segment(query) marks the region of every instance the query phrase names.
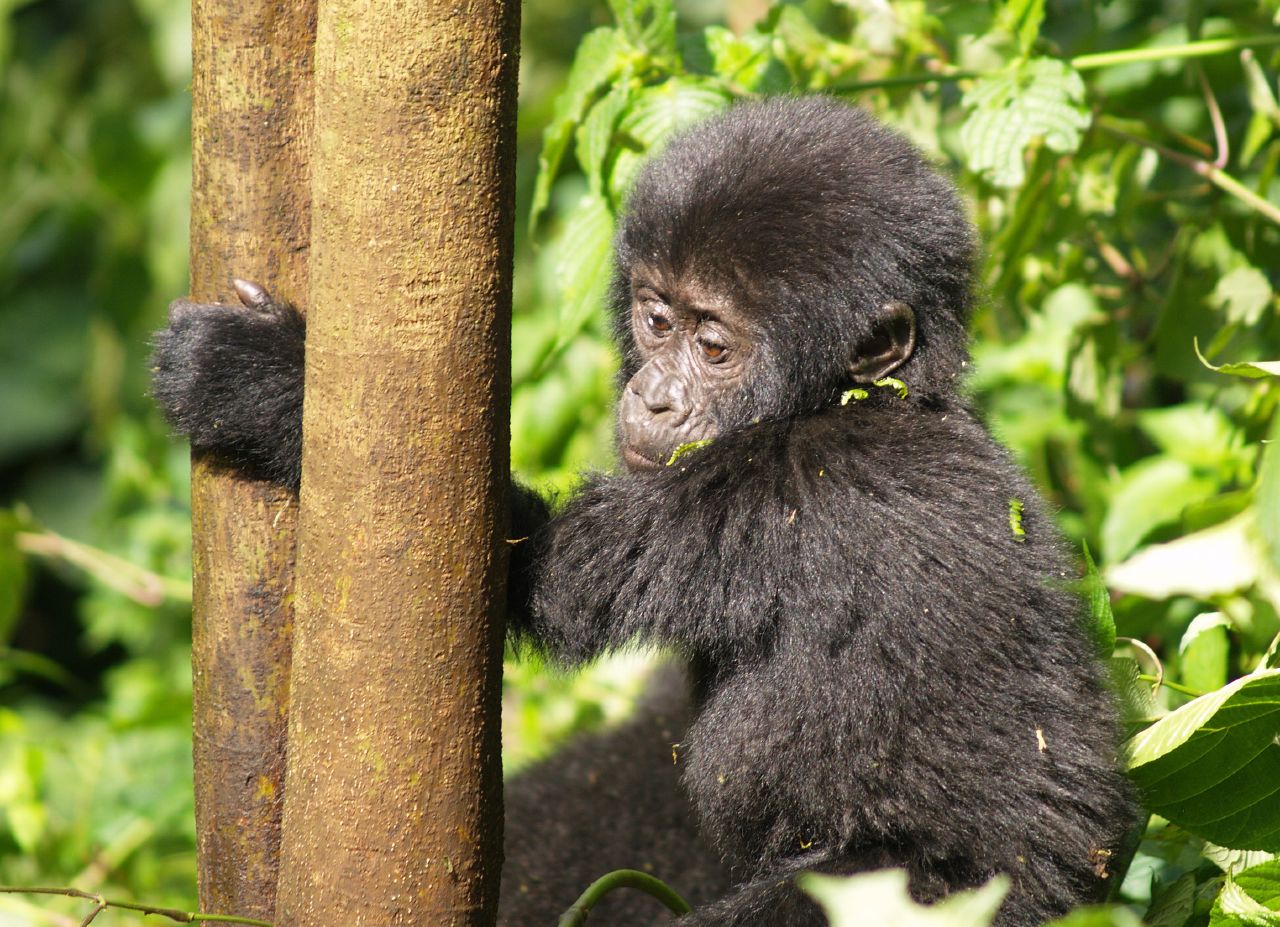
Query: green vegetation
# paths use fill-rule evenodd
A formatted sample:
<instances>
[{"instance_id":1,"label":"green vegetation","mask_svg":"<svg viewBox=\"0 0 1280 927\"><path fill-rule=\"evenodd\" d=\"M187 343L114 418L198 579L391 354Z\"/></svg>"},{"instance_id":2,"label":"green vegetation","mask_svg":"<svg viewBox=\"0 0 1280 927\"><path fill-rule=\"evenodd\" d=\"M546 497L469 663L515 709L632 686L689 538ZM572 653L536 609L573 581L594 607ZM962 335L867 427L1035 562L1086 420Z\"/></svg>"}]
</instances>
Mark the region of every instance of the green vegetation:
<instances>
[{"instance_id":1,"label":"green vegetation","mask_svg":"<svg viewBox=\"0 0 1280 927\"><path fill-rule=\"evenodd\" d=\"M610 466L615 359L601 312L614 219L640 163L676 129L748 96L805 89L843 94L898 127L958 179L985 241L971 396L1050 500L1064 534L1093 552L1085 587L1100 646L1111 654L1130 729L1129 761L1156 814L1117 897L1152 926L1270 924L1280 922L1280 830L1273 784L1280 781L1277 636L1280 621L1280 325L1276 292L1280 262L1280 49L1277 0L1125 0L1080 4L827 0L681 0L534 0L525 6L512 458L525 478L564 491L583 466ZM146 401L146 342L170 299L184 291L189 128L187 10L181 0L0 0L0 882L62 885L189 910L194 896L194 834L191 814L187 463ZM506 725L510 764L539 756L570 731L621 715L645 665L631 657L573 681L546 675L536 659L509 666ZM0 923L63 924L73 902L0 895ZM843 903L899 905L895 885L814 888L840 919ZM989 893L925 914L930 922L981 924ZM1072 916L1081 925L1134 923L1130 910L1106 907ZM135 915L107 910L94 923L133 923Z\"/></svg>"}]
</instances>

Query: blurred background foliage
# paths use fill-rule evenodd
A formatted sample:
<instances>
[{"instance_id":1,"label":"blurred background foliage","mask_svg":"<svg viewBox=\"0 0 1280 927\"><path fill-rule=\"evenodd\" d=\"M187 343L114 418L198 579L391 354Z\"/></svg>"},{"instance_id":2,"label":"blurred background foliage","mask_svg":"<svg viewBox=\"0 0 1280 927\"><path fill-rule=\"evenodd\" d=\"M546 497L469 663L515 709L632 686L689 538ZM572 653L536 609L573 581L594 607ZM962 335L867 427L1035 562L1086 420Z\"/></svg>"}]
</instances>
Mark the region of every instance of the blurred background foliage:
<instances>
[{"instance_id":1,"label":"blurred background foliage","mask_svg":"<svg viewBox=\"0 0 1280 927\"><path fill-rule=\"evenodd\" d=\"M1200 793L1241 795L1255 831L1280 813L1228 775L1280 782L1280 725L1257 712L1275 698L1272 644L1280 625L1280 460L1267 441L1280 436L1280 335L1276 293L1280 232L1277 0L1136 0L927 4L921 0L679 0L528 0L523 13L512 460L524 480L563 494L582 468L610 467L615 359L601 311L613 219L638 162L677 128L746 96L808 89L839 93L897 125L959 182L986 243L970 390L974 401L1051 500L1065 535L1091 549L1112 594L1093 597L1095 618L1112 611L1120 639L1117 673L1135 731L1204 693L1220 693L1220 712L1136 747L1152 769L1184 749L1202 752L1211 722L1234 734L1220 776L1202 762ZM194 896L194 834L190 777L188 452L170 437L147 399L147 338L185 287L190 111L189 10L184 0L0 0L0 884L61 884L190 909ZM1280 819L1268 835L1230 840L1176 810L1154 820L1123 893L1151 925L1273 923L1248 903L1280 884L1280 869L1227 883L1225 873L1269 858L1242 852L1280 840ZM646 657L631 653L570 681L530 659L508 662L505 725L509 768L542 754L570 732L623 715L647 668ZM72 904L0 894L0 925L75 925L85 912ZM1195 57L1185 43L1223 39L1217 54ZM94 923L135 923L135 916L108 911ZM1261 36L1268 40L1243 53L1231 40ZM1243 706L1252 728L1226 717Z\"/></svg>"}]
</instances>

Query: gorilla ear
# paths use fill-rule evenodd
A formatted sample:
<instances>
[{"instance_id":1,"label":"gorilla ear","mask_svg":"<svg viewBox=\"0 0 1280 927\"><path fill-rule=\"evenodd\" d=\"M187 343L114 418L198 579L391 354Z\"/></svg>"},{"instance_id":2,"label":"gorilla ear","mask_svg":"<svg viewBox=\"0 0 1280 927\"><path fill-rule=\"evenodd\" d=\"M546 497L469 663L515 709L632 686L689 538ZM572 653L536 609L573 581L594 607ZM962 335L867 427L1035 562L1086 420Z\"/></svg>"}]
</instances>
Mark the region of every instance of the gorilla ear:
<instances>
[{"instance_id":1,"label":"gorilla ear","mask_svg":"<svg viewBox=\"0 0 1280 927\"><path fill-rule=\"evenodd\" d=\"M854 382L869 383L883 378L906 362L915 347L916 327L913 309L905 303L900 301L890 301L882 306L872 328L871 333L855 345L849 371Z\"/></svg>"}]
</instances>

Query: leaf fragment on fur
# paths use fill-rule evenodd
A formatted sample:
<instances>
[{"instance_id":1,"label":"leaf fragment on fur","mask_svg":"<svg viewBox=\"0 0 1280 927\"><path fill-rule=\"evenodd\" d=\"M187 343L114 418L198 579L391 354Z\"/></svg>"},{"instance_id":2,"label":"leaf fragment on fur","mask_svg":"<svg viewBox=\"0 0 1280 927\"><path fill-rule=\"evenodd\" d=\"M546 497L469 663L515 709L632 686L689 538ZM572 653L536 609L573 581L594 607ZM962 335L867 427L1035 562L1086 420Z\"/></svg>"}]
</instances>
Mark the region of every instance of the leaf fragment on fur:
<instances>
[{"instance_id":1,"label":"leaf fragment on fur","mask_svg":"<svg viewBox=\"0 0 1280 927\"><path fill-rule=\"evenodd\" d=\"M1025 531L1023 527L1022 519L1024 507L1023 501L1015 496L1009 499L1009 523L1010 529L1015 539L1019 542L1025 542Z\"/></svg>"},{"instance_id":2,"label":"leaf fragment on fur","mask_svg":"<svg viewBox=\"0 0 1280 927\"><path fill-rule=\"evenodd\" d=\"M904 399L908 397L908 388L904 381L893 377L884 377L873 382L874 386L882 388L893 388L899 398Z\"/></svg>"},{"instance_id":3,"label":"leaf fragment on fur","mask_svg":"<svg viewBox=\"0 0 1280 927\"><path fill-rule=\"evenodd\" d=\"M705 447L712 443L712 439L705 439L696 441L689 442L679 445L672 453L665 465L669 467L673 465L682 457L689 453Z\"/></svg>"}]
</instances>

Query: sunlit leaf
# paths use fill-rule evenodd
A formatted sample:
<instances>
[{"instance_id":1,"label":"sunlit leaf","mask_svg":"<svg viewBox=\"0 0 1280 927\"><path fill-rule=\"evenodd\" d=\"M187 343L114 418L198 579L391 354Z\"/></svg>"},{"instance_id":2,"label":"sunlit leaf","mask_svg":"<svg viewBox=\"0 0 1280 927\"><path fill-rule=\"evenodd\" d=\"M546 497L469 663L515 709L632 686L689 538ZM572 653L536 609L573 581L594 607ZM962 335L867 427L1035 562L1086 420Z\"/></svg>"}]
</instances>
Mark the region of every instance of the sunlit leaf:
<instances>
[{"instance_id":1,"label":"sunlit leaf","mask_svg":"<svg viewBox=\"0 0 1280 927\"><path fill-rule=\"evenodd\" d=\"M1210 927L1280 927L1280 861L1271 860L1228 876L1227 881L1213 905L1209 923Z\"/></svg>"},{"instance_id":2,"label":"sunlit leaf","mask_svg":"<svg viewBox=\"0 0 1280 927\"><path fill-rule=\"evenodd\" d=\"M1219 485L1214 479L1198 474L1188 463L1167 457L1155 456L1142 459L1121 473L1111 492L1108 509L1102 525L1102 550L1107 560L1114 562L1127 557L1150 532L1179 518L1187 505L1213 496Z\"/></svg>"},{"instance_id":3,"label":"sunlit leaf","mask_svg":"<svg viewBox=\"0 0 1280 927\"><path fill-rule=\"evenodd\" d=\"M1119 905L1100 905L1079 908L1060 918L1048 922L1044 927L1143 927L1143 921L1129 909Z\"/></svg>"},{"instance_id":4,"label":"sunlit leaf","mask_svg":"<svg viewBox=\"0 0 1280 927\"><path fill-rule=\"evenodd\" d=\"M798 877L800 886L817 900L826 913L831 927L862 927L871 923L879 927L986 927L991 924L1009 886L1008 877L998 876L979 889L957 892L936 904L928 906L917 904L908 893L906 872L894 869L843 877L807 874Z\"/></svg>"},{"instance_id":5,"label":"sunlit leaf","mask_svg":"<svg viewBox=\"0 0 1280 927\"><path fill-rule=\"evenodd\" d=\"M1091 119L1084 102L1084 85L1080 75L1066 64L1055 59L1039 58L1026 62L1019 62L997 75L980 79L964 96L961 104L970 112L959 133L969 169L986 176L995 186L1018 187L1025 181L1024 152L1037 138L1055 152L1070 153L1079 146L1082 131L1090 125Z\"/></svg>"},{"instance_id":6,"label":"sunlit leaf","mask_svg":"<svg viewBox=\"0 0 1280 927\"><path fill-rule=\"evenodd\" d=\"M753 31L738 35L721 26L709 26L704 31L706 46L712 56L714 71L717 76L745 90L757 90L769 76L770 69L778 66L772 54L772 38Z\"/></svg>"},{"instance_id":7,"label":"sunlit leaf","mask_svg":"<svg viewBox=\"0 0 1280 927\"><path fill-rule=\"evenodd\" d=\"M1007 0L999 6L995 23L996 27L1013 36L1017 41L1020 53L1024 56L1029 53L1038 35L1044 16L1045 0Z\"/></svg>"},{"instance_id":8,"label":"sunlit leaf","mask_svg":"<svg viewBox=\"0 0 1280 927\"><path fill-rule=\"evenodd\" d=\"M1141 679L1142 669L1132 657L1113 657L1109 665L1111 686L1117 697L1123 720L1133 723L1148 723L1156 709L1155 693L1151 684Z\"/></svg>"},{"instance_id":9,"label":"sunlit leaf","mask_svg":"<svg viewBox=\"0 0 1280 927\"><path fill-rule=\"evenodd\" d=\"M1256 500L1259 529L1272 567L1280 573L1280 415L1274 415L1269 434L1269 441L1265 447L1260 465L1256 489Z\"/></svg>"},{"instance_id":10,"label":"sunlit leaf","mask_svg":"<svg viewBox=\"0 0 1280 927\"><path fill-rule=\"evenodd\" d=\"M658 57L673 58L676 52L676 13L672 0L609 0L609 5L621 30L632 43Z\"/></svg>"},{"instance_id":11,"label":"sunlit leaf","mask_svg":"<svg viewBox=\"0 0 1280 927\"><path fill-rule=\"evenodd\" d=\"M1265 309L1271 304L1273 293L1268 277L1255 266L1235 268L1219 280L1210 297L1213 304L1225 312L1228 321L1244 325L1253 325L1260 319Z\"/></svg>"},{"instance_id":12,"label":"sunlit leaf","mask_svg":"<svg viewBox=\"0 0 1280 927\"><path fill-rule=\"evenodd\" d=\"M558 327L558 338L561 345L576 337L593 313L600 311L603 307L611 272L612 241L614 224L612 212L603 198L593 193L583 196L567 220L565 233L556 243L557 276L560 283L560 323Z\"/></svg>"},{"instance_id":13,"label":"sunlit leaf","mask_svg":"<svg viewBox=\"0 0 1280 927\"><path fill-rule=\"evenodd\" d=\"M629 103L633 89L630 81L623 77L617 82L605 97L591 107L586 117L579 126L576 135L576 153L578 162L586 176L592 192L604 196L607 190L607 159L615 145L615 133L619 120Z\"/></svg>"},{"instance_id":14,"label":"sunlit leaf","mask_svg":"<svg viewBox=\"0 0 1280 927\"><path fill-rule=\"evenodd\" d=\"M636 95L634 102L621 121L618 129L652 155L680 129L701 121L725 109L729 103L729 98L722 90L703 80L691 78L673 78L658 86L646 88Z\"/></svg>"},{"instance_id":15,"label":"sunlit leaf","mask_svg":"<svg viewBox=\"0 0 1280 927\"><path fill-rule=\"evenodd\" d=\"M1229 848L1280 850L1280 802L1275 800L1280 781L1280 670L1267 670L1241 678L1215 692L1196 698L1133 737L1126 746L1131 776L1141 790L1150 809L1195 834Z\"/></svg>"},{"instance_id":16,"label":"sunlit leaf","mask_svg":"<svg viewBox=\"0 0 1280 927\"><path fill-rule=\"evenodd\" d=\"M561 161L576 127L603 86L618 77L626 66L632 51L631 47L619 32L613 28L602 27L587 34L580 43L564 89L556 100L553 117L544 132L530 212L530 228L534 229L549 200L551 188Z\"/></svg>"},{"instance_id":17,"label":"sunlit leaf","mask_svg":"<svg viewBox=\"0 0 1280 927\"><path fill-rule=\"evenodd\" d=\"M1247 511L1223 524L1191 534L1173 541L1143 548L1126 561L1109 568L1106 573L1109 584L1118 591L1159 599L1182 595L1204 598L1236 591L1252 585L1259 575L1259 541L1255 538L1256 526L1252 511Z\"/></svg>"},{"instance_id":18,"label":"sunlit leaf","mask_svg":"<svg viewBox=\"0 0 1280 927\"><path fill-rule=\"evenodd\" d=\"M1179 644L1181 679L1184 684L1197 691L1210 692L1225 685L1228 679L1230 642L1229 636L1230 620L1218 612L1209 612L1197 616L1188 627Z\"/></svg>"},{"instance_id":19,"label":"sunlit leaf","mask_svg":"<svg viewBox=\"0 0 1280 927\"><path fill-rule=\"evenodd\" d=\"M1200 351L1198 340L1193 345L1196 355L1204 366L1216 372L1252 379L1259 379L1280 376L1280 361L1248 362L1229 363L1220 365L1215 365L1209 362Z\"/></svg>"}]
</instances>

